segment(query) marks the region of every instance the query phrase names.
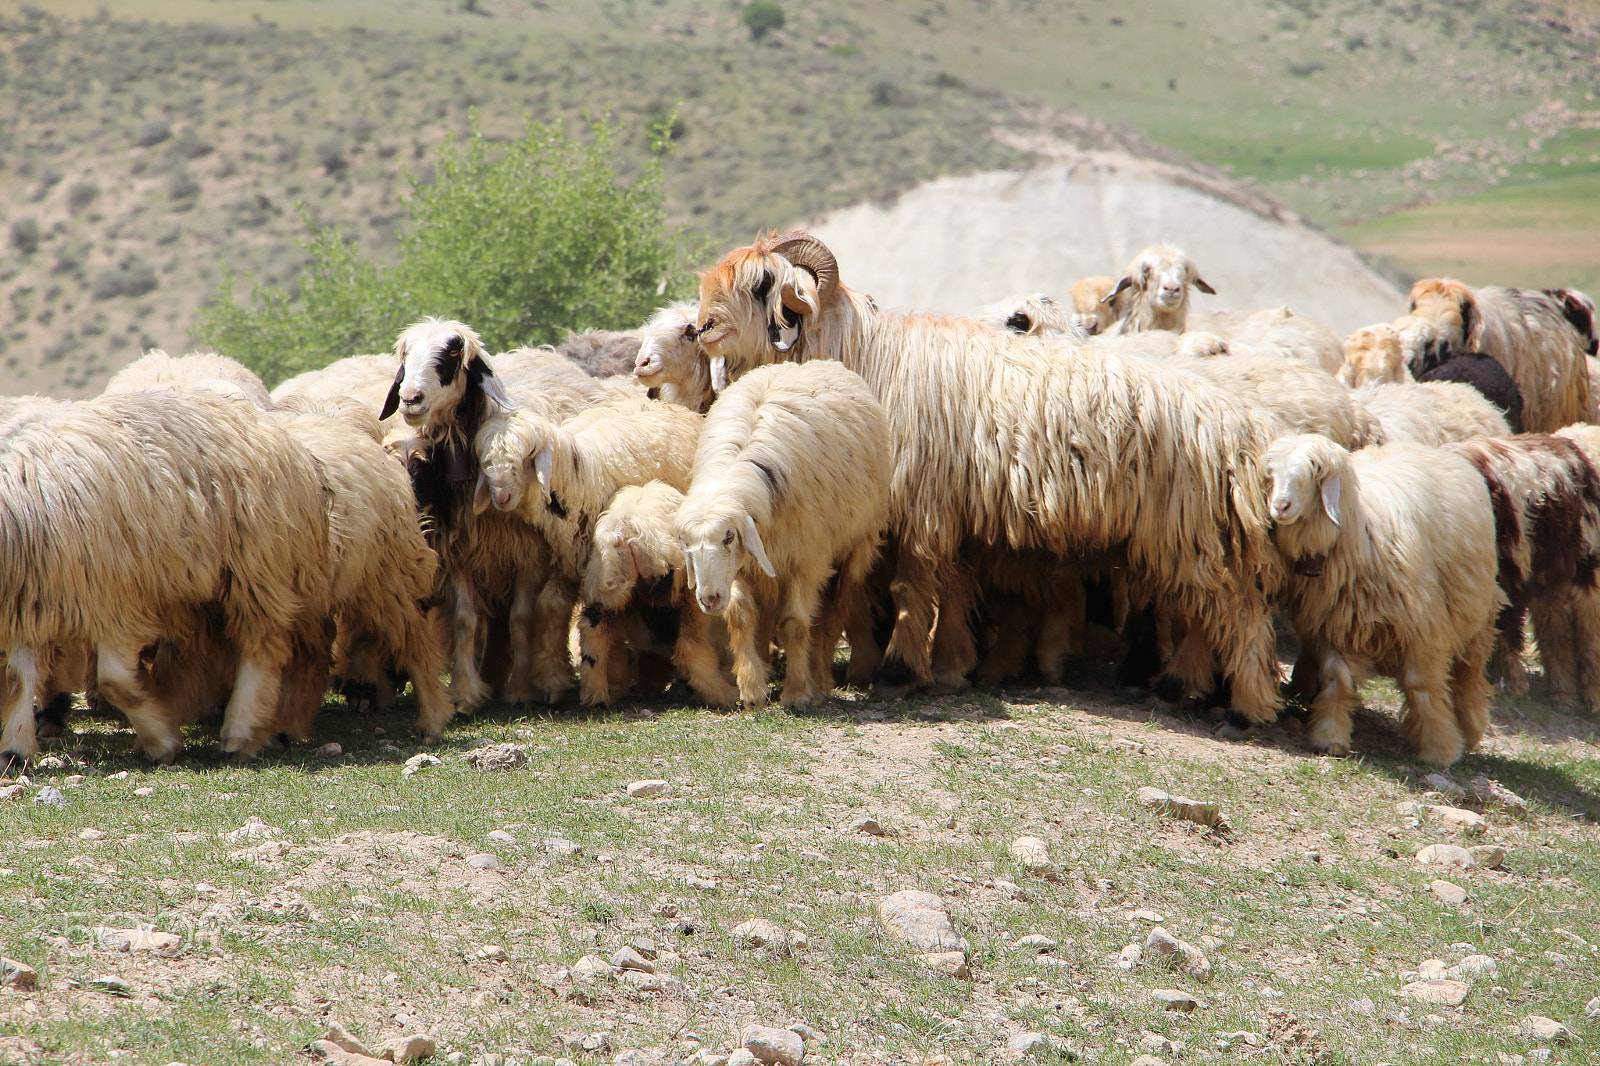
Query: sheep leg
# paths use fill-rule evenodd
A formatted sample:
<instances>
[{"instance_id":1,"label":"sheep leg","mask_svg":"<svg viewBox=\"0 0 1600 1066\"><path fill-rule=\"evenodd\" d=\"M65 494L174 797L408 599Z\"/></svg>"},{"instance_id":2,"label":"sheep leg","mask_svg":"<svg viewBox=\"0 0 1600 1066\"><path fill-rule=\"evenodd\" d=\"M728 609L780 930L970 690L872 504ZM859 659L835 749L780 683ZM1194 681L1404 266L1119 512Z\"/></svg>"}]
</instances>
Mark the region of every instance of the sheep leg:
<instances>
[{"instance_id":1,"label":"sheep leg","mask_svg":"<svg viewBox=\"0 0 1600 1066\"><path fill-rule=\"evenodd\" d=\"M993 594L987 597L996 629L994 643L978 668L975 677L978 682L986 686L999 685L1020 675L1025 668L1027 654L1030 644L1035 642L1035 633L1029 608L1018 595L1010 594ZM936 636L935 655L940 650Z\"/></svg>"},{"instance_id":2,"label":"sheep leg","mask_svg":"<svg viewBox=\"0 0 1600 1066\"><path fill-rule=\"evenodd\" d=\"M546 581L535 602L532 619L533 641L532 679L535 694L551 704L559 700L571 689L573 672L569 646L576 590L572 582L562 578L553 577Z\"/></svg>"},{"instance_id":3,"label":"sheep leg","mask_svg":"<svg viewBox=\"0 0 1600 1066\"><path fill-rule=\"evenodd\" d=\"M1216 671L1216 657L1205 633L1200 626L1189 624L1184 627L1182 636L1171 658L1165 668L1165 673L1182 684L1185 694L1192 695L1208 692L1212 688Z\"/></svg>"},{"instance_id":4,"label":"sheep leg","mask_svg":"<svg viewBox=\"0 0 1600 1066\"><path fill-rule=\"evenodd\" d=\"M1455 717L1465 750L1471 750L1481 741L1489 726L1489 711L1492 689L1485 675L1485 666L1496 638L1493 631L1487 630L1475 635L1452 665L1450 683L1450 696Z\"/></svg>"},{"instance_id":5,"label":"sheep leg","mask_svg":"<svg viewBox=\"0 0 1600 1066\"><path fill-rule=\"evenodd\" d=\"M1399 680L1405 696L1401 718L1402 731L1422 761L1447 767L1464 753L1464 743L1443 677L1444 669L1431 662L1424 664L1408 658L1402 669Z\"/></svg>"},{"instance_id":6,"label":"sheep leg","mask_svg":"<svg viewBox=\"0 0 1600 1066\"><path fill-rule=\"evenodd\" d=\"M780 701L784 707L799 707L825 701L829 690L814 674L817 619L822 591L827 579L826 572L820 575L797 574L791 577L778 621L779 633L785 652L786 666L784 683L780 693Z\"/></svg>"},{"instance_id":7,"label":"sheep leg","mask_svg":"<svg viewBox=\"0 0 1600 1066\"><path fill-rule=\"evenodd\" d=\"M893 698L903 695L913 687L925 687L932 682L930 636L934 625L935 607L940 591L940 581L934 565L905 544L898 552L896 571L889 588L896 608L895 626L883 660L874 678L874 688L881 697Z\"/></svg>"},{"instance_id":8,"label":"sheep leg","mask_svg":"<svg viewBox=\"0 0 1600 1066\"><path fill-rule=\"evenodd\" d=\"M1528 681L1522 657L1524 646L1522 627L1524 614L1507 610L1503 612L1496 632L1490 668L1493 676L1498 680L1506 694L1513 697L1525 694L1528 689Z\"/></svg>"},{"instance_id":9,"label":"sheep leg","mask_svg":"<svg viewBox=\"0 0 1600 1066\"><path fill-rule=\"evenodd\" d=\"M1281 683L1276 650L1276 635L1263 602L1244 600L1236 604L1237 616L1229 617L1227 605L1212 605L1217 614L1197 616L1210 621L1209 645L1222 654L1222 670L1231 683L1232 709L1252 724L1263 724L1275 721L1282 704Z\"/></svg>"},{"instance_id":10,"label":"sheep leg","mask_svg":"<svg viewBox=\"0 0 1600 1066\"><path fill-rule=\"evenodd\" d=\"M396 650L393 659L409 678L414 694L416 706L415 730L424 743L432 743L438 739L455 710L440 677L445 662L435 611L417 612L407 615L402 632L402 648Z\"/></svg>"},{"instance_id":11,"label":"sheep leg","mask_svg":"<svg viewBox=\"0 0 1600 1066\"><path fill-rule=\"evenodd\" d=\"M976 574L969 565L957 563L946 578L940 600L937 624L934 629L931 656L934 664L933 684L936 691L960 691L970 686L969 676L978 662L974 620L980 597Z\"/></svg>"},{"instance_id":12,"label":"sheep leg","mask_svg":"<svg viewBox=\"0 0 1600 1066\"><path fill-rule=\"evenodd\" d=\"M291 740L302 741L310 739L314 717L320 709L329 681L329 651L335 632L334 621L328 617L321 626L321 641L303 634L318 629L313 623L291 639L291 654L281 683L276 726L277 731Z\"/></svg>"},{"instance_id":13,"label":"sheep leg","mask_svg":"<svg viewBox=\"0 0 1600 1066\"><path fill-rule=\"evenodd\" d=\"M871 678L882 662L883 652L875 637L875 627L870 592L862 587L843 605L845 613L843 628L850 650L850 658L845 677L846 685L862 689L871 683Z\"/></svg>"},{"instance_id":14,"label":"sheep leg","mask_svg":"<svg viewBox=\"0 0 1600 1066\"><path fill-rule=\"evenodd\" d=\"M1319 671L1322 687L1313 700L1305 734L1307 742L1313 749L1331 754L1346 754L1350 749L1353 710L1356 704L1356 685L1351 669L1343 656L1333 649L1326 649L1321 654Z\"/></svg>"},{"instance_id":15,"label":"sheep leg","mask_svg":"<svg viewBox=\"0 0 1600 1066\"><path fill-rule=\"evenodd\" d=\"M1572 646L1576 667L1576 692L1580 709L1591 714L1600 706L1600 589L1580 589L1573 595L1570 618L1573 633Z\"/></svg>"},{"instance_id":16,"label":"sheep leg","mask_svg":"<svg viewBox=\"0 0 1600 1066\"><path fill-rule=\"evenodd\" d=\"M710 707L731 707L740 697L739 689L727 679L720 667L717 650L709 638L708 618L692 601L680 611L679 631L673 655L673 664L687 680L691 688Z\"/></svg>"},{"instance_id":17,"label":"sheep leg","mask_svg":"<svg viewBox=\"0 0 1600 1066\"><path fill-rule=\"evenodd\" d=\"M140 646L117 648L103 645L98 648L96 664L99 689L103 698L116 707L126 716L136 733L135 748L153 763L172 764L183 749L181 731L174 715L150 696L139 663Z\"/></svg>"},{"instance_id":18,"label":"sheep leg","mask_svg":"<svg viewBox=\"0 0 1600 1066\"><path fill-rule=\"evenodd\" d=\"M224 751L236 754L242 762L255 756L269 737L275 722L283 672L289 658L289 647L281 634L257 641L249 653L242 653L236 675L234 688L226 707L220 737Z\"/></svg>"},{"instance_id":19,"label":"sheep leg","mask_svg":"<svg viewBox=\"0 0 1600 1066\"><path fill-rule=\"evenodd\" d=\"M580 612L577 627L580 647L579 670L581 701L586 705L609 705L612 699L610 680L610 661L617 638L612 618L597 605L591 603Z\"/></svg>"},{"instance_id":20,"label":"sheep leg","mask_svg":"<svg viewBox=\"0 0 1600 1066\"><path fill-rule=\"evenodd\" d=\"M1547 700L1554 705L1568 710L1576 706L1579 692L1579 662L1587 656L1588 649L1582 648L1583 634L1578 615L1581 610L1582 596L1536 599L1529 608L1537 645L1547 684Z\"/></svg>"},{"instance_id":21,"label":"sheep leg","mask_svg":"<svg viewBox=\"0 0 1600 1066\"><path fill-rule=\"evenodd\" d=\"M520 575L514 583L507 622L509 633L509 643L512 657L510 671L500 695L503 700L519 706L531 703L535 695L534 662L536 645L543 635L535 627L536 603L543 589L521 579Z\"/></svg>"},{"instance_id":22,"label":"sheep leg","mask_svg":"<svg viewBox=\"0 0 1600 1066\"><path fill-rule=\"evenodd\" d=\"M761 652L771 644L765 637L770 619L765 618L748 585L743 580L735 580L731 587L728 606L724 613L729 633L729 640L734 662L734 671L741 702L750 707L758 707L767 703L768 658ZM758 649L758 635L764 647Z\"/></svg>"},{"instance_id":23,"label":"sheep leg","mask_svg":"<svg viewBox=\"0 0 1600 1066\"><path fill-rule=\"evenodd\" d=\"M41 670L38 658L33 648L19 645L9 649L5 669L10 698L4 708L4 726L0 733L0 769L12 763L25 763L38 751L34 708Z\"/></svg>"},{"instance_id":24,"label":"sheep leg","mask_svg":"<svg viewBox=\"0 0 1600 1066\"><path fill-rule=\"evenodd\" d=\"M474 588L467 576L459 573L453 576L450 586L452 678L449 691L451 699L460 713L471 714L489 698L489 691L478 670L477 660L478 648L479 611Z\"/></svg>"}]
</instances>

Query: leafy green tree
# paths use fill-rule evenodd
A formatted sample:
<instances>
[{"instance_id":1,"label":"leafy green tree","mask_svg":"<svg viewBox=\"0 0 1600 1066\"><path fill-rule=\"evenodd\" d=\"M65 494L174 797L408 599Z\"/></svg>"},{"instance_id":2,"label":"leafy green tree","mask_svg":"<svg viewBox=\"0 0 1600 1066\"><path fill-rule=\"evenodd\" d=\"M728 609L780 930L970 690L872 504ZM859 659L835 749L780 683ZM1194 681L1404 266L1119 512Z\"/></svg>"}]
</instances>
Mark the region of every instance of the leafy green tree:
<instances>
[{"instance_id":1,"label":"leafy green tree","mask_svg":"<svg viewBox=\"0 0 1600 1066\"><path fill-rule=\"evenodd\" d=\"M509 145L486 141L475 124L468 140L441 145L430 185L413 179L407 204L411 224L400 235L398 260L390 266L368 258L334 227L316 227L307 216L306 264L297 294L258 283L244 306L232 299L233 278L226 276L214 302L203 311L196 331L201 341L255 369L270 383L350 354L386 350L401 329L424 315L457 318L474 326L491 350L559 340L567 329L632 328L667 298L685 294L691 286L683 232L666 224L661 179L662 129L652 130L655 143L639 174L625 181L616 164L618 127L602 119L586 139L570 136L563 125L529 123L525 137Z\"/></svg>"},{"instance_id":2,"label":"leafy green tree","mask_svg":"<svg viewBox=\"0 0 1600 1066\"><path fill-rule=\"evenodd\" d=\"M754 39L759 40L768 32L782 29L786 21L786 17L781 5L773 0L753 0L743 8L740 16L741 20L751 33Z\"/></svg>"}]
</instances>

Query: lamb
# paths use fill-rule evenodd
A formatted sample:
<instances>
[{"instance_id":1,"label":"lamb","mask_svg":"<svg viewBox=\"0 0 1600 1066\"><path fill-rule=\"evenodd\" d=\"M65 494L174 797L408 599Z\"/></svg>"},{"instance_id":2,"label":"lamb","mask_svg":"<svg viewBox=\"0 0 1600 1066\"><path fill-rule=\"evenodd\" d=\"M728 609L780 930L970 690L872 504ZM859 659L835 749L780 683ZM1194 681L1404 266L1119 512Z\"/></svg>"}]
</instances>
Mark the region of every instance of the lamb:
<instances>
[{"instance_id":1,"label":"lamb","mask_svg":"<svg viewBox=\"0 0 1600 1066\"><path fill-rule=\"evenodd\" d=\"M1029 293L1015 296L981 307L974 319L995 329L1006 329L1019 334L1057 334L1069 332L1075 326L1059 303L1043 293Z\"/></svg>"},{"instance_id":2,"label":"lamb","mask_svg":"<svg viewBox=\"0 0 1600 1066\"><path fill-rule=\"evenodd\" d=\"M1591 407L1590 382L1585 352L1591 338L1572 326L1567 297L1536 290L1489 287L1473 289L1448 278L1419 280L1412 288L1410 313L1433 324L1434 336L1419 349L1406 352L1412 373L1418 376L1454 353L1479 352L1501 363L1522 393L1524 426L1530 432L1550 432L1588 417Z\"/></svg>"},{"instance_id":3,"label":"lamb","mask_svg":"<svg viewBox=\"0 0 1600 1066\"><path fill-rule=\"evenodd\" d=\"M1372 436L1372 443L1393 443L1404 441L1434 446L1478 436L1503 436L1510 432L1507 422L1497 407L1470 386L1454 382L1431 382L1395 385L1369 385L1352 393L1353 399L1378 425Z\"/></svg>"},{"instance_id":4,"label":"lamb","mask_svg":"<svg viewBox=\"0 0 1600 1066\"><path fill-rule=\"evenodd\" d=\"M732 706L740 694L720 669L717 641L712 634L712 620L699 610L689 590L683 549L672 522L683 500L682 492L661 480L620 488L596 523L588 565L581 585L578 630L580 645L580 687L585 704L608 704L614 692L612 673L618 646L625 639L635 652L664 651L698 696L710 706Z\"/></svg>"},{"instance_id":5,"label":"lamb","mask_svg":"<svg viewBox=\"0 0 1600 1066\"><path fill-rule=\"evenodd\" d=\"M641 327L642 339L633 371L637 380L661 400L704 413L715 396L710 365L698 342L697 304L693 302L674 303L659 310Z\"/></svg>"},{"instance_id":6,"label":"lamb","mask_svg":"<svg viewBox=\"0 0 1600 1066\"><path fill-rule=\"evenodd\" d=\"M1295 574L1284 586L1282 599L1308 657L1318 665L1321 680L1307 728L1307 739L1318 751L1349 751L1352 715L1363 676L1373 668L1396 679L1403 691L1402 730L1421 759L1447 766L1478 743L1487 727L1490 690L1483 671L1494 642L1494 621L1506 602L1495 581L1495 524L1488 492L1478 471L1460 455L1401 443L1352 453L1318 434L1280 437L1266 452L1267 490L1278 549Z\"/></svg>"},{"instance_id":7,"label":"lamb","mask_svg":"<svg viewBox=\"0 0 1600 1066\"><path fill-rule=\"evenodd\" d=\"M1525 620L1533 609L1537 639L1547 676L1561 677L1574 656L1592 661L1600 647L1578 647L1572 636L1576 628L1567 618L1592 623L1596 567L1600 565L1600 476L1582 446L1564 435L1527 434L1503 439L1480 438L1448 446L1448 450L1467 459L1483 475L1494 507L1499 566L1497 580L1508 601L1500 616L1495 654L1496 670L1509 693L1520 694L1528 688L1521 661ZM1568 699L1574 690L1563 683L1555 687Z\"/></svg>"},{"instance_id":8,"label":"lamb","mask_svg":"<svg viewBox=\"0 0 1600 1066\"><path fill-rule=\"evenodd\" d=\"M1192 641L1175 663L1186 683L1210 685L1214 648L1232 681L1234 706L1251 721L1271 721L1279 705L1275 644L1267 602L1280 570L1263 503L1234 487L1255 482L1256 461L1270 439L1267 421L1216 387L1159 365L1062 339L1018 337L960 319L878 312L858 292L840 284L837 262L822 243L808 234L791 232L730 253L701 278L701 344L733 368L777 361L838 359L861 375L887 412L895 445L890 486L890 530L897 542L896 625L877 683L886 690L934 681L928 641L936 606L967 542L1046 550L1056 557L1125 549L1133 579L1191 625Z\"/></svg>"},{"instance_id":9,"label":"lamb","mask_svg":"<svg viewBox=\"0 0 1600 1066\"><path fill-rule=\"evenodd\" d=\"M1179 333L1184 332L1192 287L1212 296L1216 292L1200 275L1194 262L1178 248L1157 243L1147 248L1131 261L1111 292L1101 303L1119 308L1118 319L1110 332L1134 332L1153 329L1164 329Z\"/></svg>"},{"instance_id":10,"label":"lamb","mask_svg":"<svg viewBox=\"0 0 1600 1066\"><path fill-rule=\"evenodd\" d=\"M223 395L244 399L260 408L266 409L271 403L267 389L256 374L235 360L212 353L195 353L175 358L159 349L153 349L112 376L103 392L108 395L131 392L151 388L206 388Z\"/></svg>"},{"instance_id":11,"label":"lamb","mask_svg":"<svg viewBox=\"0 0 1600 1066\"><path fill-rule=\"evenodd\" d=\"M767 702L767 665L759 639L764 614L774 618L787 663L780 703L793 708L825 700L831 688L830 661L843 616L861 596L888 520L891 461L889 421L864 381L837 361L761 366L732 383L709 412L694 457L693 480L674 519L697 602L706 613L726 616L740 700L751 706ZM831 603L825 603L824 588L837 575Z\"/></svg>"},{"instance_id":12,"label":"lamb","mask_svg":"<svg viewBox=\"0 0 1600 1066\"><path fill-rule=\"evenodd\" d=\"M27 758L37 750L31 701L52 646L94 645L100 695L123 711L136 730L138 748L155 762L172 761L181 748L180 722L146 688L140 652L165 637L192 611L213 604L239 663L221 730L224 749L248 758L271 735L292 634L301 620L326 613L328 545L321 486L307 452L249 405L202 391L146 390L79 403L44 406L7 425L0 447L0 557L10 561L0 572L6 607L0 610L0 637L17 699L5 709L0 743L9 758Z\"/></svg>"},{"instance_id":13,"label":"lamb","mask_svg":"<svg viewBox=\"0 0 1600 1066\"><path fill-rule=\"evenodd\" d=\"M1113 325L1125 310L1126 296L1113 300L1113 292L1117 287L1117 279L1107 276L1087 276L1074 283L1069 292L1074 311L1068 323L1091 336L1105 332Z\"/></svg>"}]
</instances>

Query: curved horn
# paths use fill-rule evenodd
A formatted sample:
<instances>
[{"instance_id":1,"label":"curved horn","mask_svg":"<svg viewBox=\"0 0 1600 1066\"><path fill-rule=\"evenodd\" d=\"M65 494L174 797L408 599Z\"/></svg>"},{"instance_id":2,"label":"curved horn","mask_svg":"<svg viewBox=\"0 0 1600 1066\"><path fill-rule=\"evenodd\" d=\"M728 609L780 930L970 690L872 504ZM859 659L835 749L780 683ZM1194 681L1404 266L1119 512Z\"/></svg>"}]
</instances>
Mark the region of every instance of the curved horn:
<instances>
[{"instance_id":1,"label":"curved horn","mask_svg":"<svg viewBox=\"0 0 1600 1066\"><path fill-rule=\"evenodd\" d=\"M768 250L787 259L792 263L810 270L818 280L818 304L826 307L839 288L839 276L837 262L830 250L817 238L802 231L793 231L776 239ZM789 306L794 311L804 313L810 309L803 306Z\"/></svg>"}]
</instances>

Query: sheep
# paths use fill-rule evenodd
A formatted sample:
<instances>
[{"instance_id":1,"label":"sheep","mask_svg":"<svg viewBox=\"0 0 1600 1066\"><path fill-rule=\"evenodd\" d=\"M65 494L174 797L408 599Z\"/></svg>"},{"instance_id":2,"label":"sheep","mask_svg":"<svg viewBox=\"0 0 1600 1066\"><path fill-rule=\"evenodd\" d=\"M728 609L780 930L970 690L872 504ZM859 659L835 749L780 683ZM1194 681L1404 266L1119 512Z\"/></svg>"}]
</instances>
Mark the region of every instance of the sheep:
<instances>
[{"instance_id":1,"label":"sheep","mask_svg":"<svg viewBox=\"0 0 1600 1066\"><path fill-rule=\"evenodd\" d=\"M1508 601L1499 619L1495 656L1496 670L1509 694L1520 694L1528 688L1521 661L1524 622L1533 609L1536 637L1548 676L1560 676L1573 655L1573 641L1564 614L1592 614L1596 567L1600 565L1600 477L1585 450L1566 435L1526 434L1503 439L1479 438L1447 446L1448 450L1469 460L1485 480L1494 508L1498 554L1498 582ZM1578 654L1592 660L1600 648L1579 648ZM1564 697L1571 697L1571 687L1559 685Z\"/></svg>"},{"instance_id":2,"label":"sheep","mask_svg":"<svg viewBox=\"0 0 1600 1066\"><path fill-rule=\"evenodd\" d=\"M276 405L298 400L316 402L338 398L352 398L377 414L382 413L395 376L395 356L391 353L352 356L338 360L324 367L304 372L280 383L270 393L271 402Z\"/></svg>"},{"instance_id":3,"label":"sheep","mask_svg":"<svg viewBox=\"0 0 1600 1066\"><path fill-rule=\"evenodd\" d=\"M1110 332L1134 332L1153 329L1163 329L1183 333L1187 316L1191 286L1208 295L1214 295L1215 291L1200 275L1194 262L1178 248L1157 243L1147 248L1132 260L1110 294L1102 299L1102 304L1118 308L1117 320Z\"/></svg>"},{"instance_id":4,"label":"sheep","mask_svg":"<svg viewBox=\"0 0 1600 1066\"><path fill-rule=\"evenodd\" d=\"M1523 433L1523 402L1520 389L1500 364L1479 353L1466 352L1455 354L1418 376L1413 376L1405 357L1406 345L1431 332L1431 325L1419 319L1402 318L1393 324L1377 324L1351 333L1345 340L1345 361L1338 374L1339 380L1348 387L1355 388L1377 384L1410 384L1416 382L1455 382L1472 387L1502 414L1511 433Z\"/></svg>"},{"instance_id":5,"label":"sheep","mask_svg":"<svg viewBox=\"0 0 1600 1066\"><path fill-rule=\"evenodd\" d=\"M1345 338L1343 362L1337 372L1338 380L1347 387L1353 389L1372 384L1385 383L1395 384L1408 383L1414 380L1407 366L1400 335L1394 327L1385 322L1354 331Z\"/></svg>"},{"instance_id":6,"label":"sheep","mask_svg":"<svg viewBox=\"0 0 1600 1066\"><path fill-rule=\"evenodd\" d=\"M1058 334L1070 332L1075 325L1058 302L1041 292L1017 295L982 307L974 319L995 329L1005 329L1022 334Z\"/></svg>"},{"instance_id":7,"label":"sheep","mask_svg":"<svg viewBox=\"0 0 1600 1066\"><path fill-rule=\"evenodd\" d=\"M586 704L609 704L614 688L611 674L617 644L625 637L636 653L663 649L696 694L710 706L732 706L740 694L720 668L717 643L711 632L713 620L699 610L689 590L683 549L672 522L684 498L680 490L660 480L619 489L595 524L591 552L580 590L579 634L581 695Z\"/></svg>"},{"instance_id":8,"label":"sheep","mask_svg":"<svg viewBox=\"0 0 1600 1066\"><path fill-rule=\"evenodd\" d=\"M160 349L153 349L112 376L103 391L106 396L152 388L207 388L222 395L244 399L263 410L271 405L268 390L256 374L235 360L212 353L198 353L174 358Z\"/></svg>"},{"instance_id":9,"label":"sheep","mask_svg":"<svg viewBox=\"0 0 1600 1066\"><path fill-rule=\"evenodd\" d=\"M1087 276L1074 283L1069 292L1074 311L1068 323L1080 329L1087 335L1096 335L1104 332L1112 326L1125 309L1126 297L1113 299L1113 292L1117 287L1117 279L1107 276Z\"/></svg>"},{"instance_id":10,"label":"sheep","mask_svg":"<svg viewBox=\"0 0 1600 1066\"><path fill-rule=\"evenodd\" d=\"M1487 727L1490 690L1483 672L1494 642L1494 621L1506 602L1495 580L1495 524L1488 492L1480 473L1461 456L1407 443L1351 452L1317 434L1280 437L1267 450L1265 496L1270 505L1277 548L1295 573L1283 587L1281 601L1321 679L1307 726L1307 740L1317 750L1338 753L1350 750L1352 714L1363 675L1373 669L1395 678L1403 691L1402 730L1421 759L1447 766L1479 742Z\"/></svg>"},{"instance_id":11,"label":"sheep","mask_svg":"<svg viewBox=\"0 0 1600 1066\"><path fill-rule=\"evenodd\" d=\"M698 304L688 301L670 305L659 310L641 327L642 339L633 370L635 378L657 398L703 413L715 397L710 365L698 342L697 314Z\"/></svg>"},{"instance_id":12,"label":"sheep","mask_svg":"<svg viewBox=\"0 0 1600 1066\"><path fill-rule=\"evenodd\" d=\"M824 244L806 233L767 237L730 253L701 277L701 342L710 355L724 357L730 370L781 360L838 359L861 375L886 410L895 443L890 491L890 530L897 544L896 625L877 683L886 691L934 681L928 640L942 587L959 568L959 553L965 541L1045 550L1056 556L1125 549L1131 577L1192 624L1193 644L1176 664L1191 685L1211 682L1211 648L1233 679L1233 705L1252 722L1275 719L1280 700L1268 596L1280 574L1263 504L1236 486L1251 483L1270 434L1266 421L1218 388L1153 363L1065 340L1014 336L959 319L876 312L861 295L839 282L838 265Z\"/></svg>"},{"instance_id":13,"label":"sheep","mask_svg":"<svg viewBox=\"0 0 1600 1066\"><path fill-rule=\"evenodd\" d=\"M1589 374L1584 352L1591 339L1570 322L1568 300L1543 291L1494 287L1474 289L1447 278L1421 280L1412 287L1410 314L1433 324L1433 337L1419 348L1406 351L1412 374L1419 375L1456 352L1480 352L1502 364L1522 392L1524 427L1531 432L1550 432L1589 416L1591 402Z\"/></svg>"},{"instance_id":14,"label":"sheep","mask_svg":"<svg viewBox=\"0 0 1600 1066\"><path fill-rule=\"evenodd\" d=\"M1295 360L1333 375L1339 372L1345 360L1343 347L1338 336L1328 327L1319 321L1295 313L1285 306L1257 310L1225 333L1228 346L1234 354L1271 354L1281 358Z\"/></svg>"},{"instance_id":15,"label":"sheep","mask_svg":"<svg viewBox=\"0 0 1600 1066\"><path fill-rule=\"evenodd\" d=\"M1371 443L1391 443L1406 441L1433 446L1478 436L1503 436L1510 432L1508 424L1498 408L1471 386L1453 382L1432 382L1394 385L1386 384L1370 385L1353 392L1352 399L1378 424L1371 437Z\"/></svg>"},{"instance_id":16,"label":"sheep","mask_svg":"<svg viewBox=\"0 0 1600 1066\"><path fill-rule=\"evenodd\" d=\"M1362 405L1352 401L1351 394L1331 375L1298 361L1267 355L1229 355L1205 359L1173 359L1167 365L1199 376L1272 417L1279 433L1319 432L1354 450L1374 441L1379 429L1377 422Z\"/></svg>"},{"instance_id":17,"label":"sheep","mask_svg":"<svg viewBox=\"0 0 1600 1066\"><path fill-rule=\"evenodd\" d=\"M629 374L635 365L641 345L642 337L641 331L586 330L581 332L569 332L565 340L553 347L555 351L578 366L591 377L602 378Z\"/></svg>"},{"instance_id":18,"label":"sheep","mask_svg":"<svg viewBox=\"0 0 1600 1066\"><path fill-rule=\"evenodd\" d=\"M1579 290L1565 288L1545 289L1545 294L1561 302L1563 314L1579 338L1580 347L1586 355L1592 357L1600 355L1600 326L1595 301L1586 293Z\"/></svg>"},{"instance_id":19,"label":"sheep","mask_svg":"<svg viewBox=\"0 0 1600 1066\"><path fill-rule=\"evenodd\" d=\"M1463 352L1452 356L1415 378L1419 383L1442 382L1454 382L1470 386L1501 412L1512 434L1524 432L1523 401L1520 389L1501 364L1481 353Z\"/></svg>"},{"instance_id":20,"label":"sheep","mask_svg":"<svg viewBox=\"0 0 1600 1066\"><path fill-rule=\"evenodd\" d=\"M693 478L674 521L685 554L689 582L702 611L726 616L740 699L749 706L767 702L767 667L758 641L763 613L770 612L785 650L786 668L780 703L791 708L825 700L832 686L829 665L844 611L859 597L877 555L888 516L888 488L891 468L889 423L880 405L858 375L836 361L761 366L732 383L709 412L694 455ZM832 598L823 595L831 575L837 575Z\"/></svg>"},{"instance_id":21,"label":"sheep","mask_svg":"<svg viewBox=\"0 0 1600 1066\"><path fill-rule=\"evenodd\" d=\"M31 703L50 645L93 644L99 693L125 714L137 732L137 747L155 762L171 761L181 749L180 725L146 688L140 652L161 639L192 610L213 603L240 663L222 726L223 749L247 758L261 748L275 720L283 670L290 659L290 635L302 619L326 613L327 534L321 485L306 451L249 405L201 391L146 390L46 408L8 424L0 438L0 584L0 640L17 697L5 710L0 746L9 758L27 758L37 750Z\"/></svg>"}]
</instances>

